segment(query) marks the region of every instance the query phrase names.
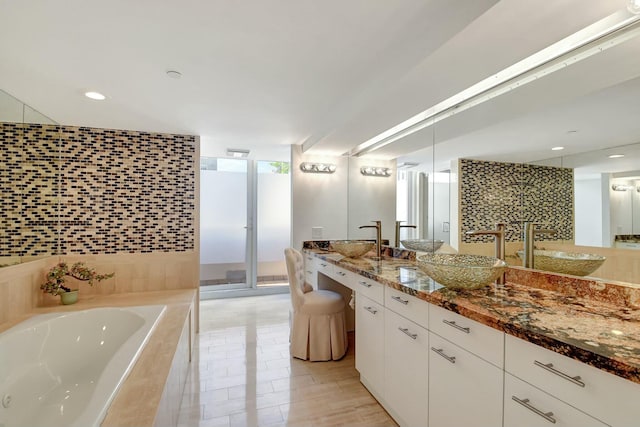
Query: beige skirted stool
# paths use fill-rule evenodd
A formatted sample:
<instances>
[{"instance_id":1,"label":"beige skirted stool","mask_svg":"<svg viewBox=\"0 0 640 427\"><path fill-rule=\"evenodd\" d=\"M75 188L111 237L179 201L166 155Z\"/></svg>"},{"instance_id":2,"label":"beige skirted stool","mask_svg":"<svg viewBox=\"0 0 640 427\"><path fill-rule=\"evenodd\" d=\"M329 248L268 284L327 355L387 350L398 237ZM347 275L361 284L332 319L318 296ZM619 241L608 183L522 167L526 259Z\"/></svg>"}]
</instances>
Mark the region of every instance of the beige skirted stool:
<instances>
[{"instance_id":1,"label":"beige skirted stool","mask_svg":"<svg viewBox=\"0 0 640 427\"><path fill-rule=\"evenodd\" d=\"M290 352L293 357L304 360L317 361L339 360L346 354L348 342L345 319L345 302L340 294L327 290L315 290L305 281L304 262L301 253L294 249L286 248L285 255L289 281L292 306L290 333Z\"/></svg>"}]
</instances>

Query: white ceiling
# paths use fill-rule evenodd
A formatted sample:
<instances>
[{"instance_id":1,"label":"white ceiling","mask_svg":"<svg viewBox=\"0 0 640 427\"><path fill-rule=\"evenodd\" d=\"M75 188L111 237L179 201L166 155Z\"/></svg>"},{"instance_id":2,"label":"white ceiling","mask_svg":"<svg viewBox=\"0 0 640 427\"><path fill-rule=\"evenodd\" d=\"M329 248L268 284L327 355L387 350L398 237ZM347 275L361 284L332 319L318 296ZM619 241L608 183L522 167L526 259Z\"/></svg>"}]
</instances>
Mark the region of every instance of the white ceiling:
<instances>
[{"instance_id":1,"label":"white ceiling","mask_svg":"<svg viewBox=\"0 0 640 427\"><path fill-rule=\"evenodd\" d=\"M275 157L285 155L288 144L301 144L310 153L341 154L402 121L543 48L624 7L625 0L463 0L454 2L445 0L243 0L148 0L126 1L68 0L60 3L46 0L0 1L0 88L63 124L193 134L202 135L204 153L223 156L227 147L246 148ZM497 121L472 126L462 135L453 131L447 138L466 147L479 147L476 137L490 140L501 132L520 136L522 127L532 124L503 108L493 111L505 126L488 131ZM495 141L489 146L518 152L540 144L539 136L501 145ZM430 144L414 137L415 142L402 142L386 156L401 156ZM90 89L105 93L109 98L102 102L88 100L81 94ZM609 65L603 60L593 74L609 74ZM179 70L184 76L179 80L167 78L166 70ZM542 112L524 109L533 118L540 121Z\"/></svg>"}]
</instances>

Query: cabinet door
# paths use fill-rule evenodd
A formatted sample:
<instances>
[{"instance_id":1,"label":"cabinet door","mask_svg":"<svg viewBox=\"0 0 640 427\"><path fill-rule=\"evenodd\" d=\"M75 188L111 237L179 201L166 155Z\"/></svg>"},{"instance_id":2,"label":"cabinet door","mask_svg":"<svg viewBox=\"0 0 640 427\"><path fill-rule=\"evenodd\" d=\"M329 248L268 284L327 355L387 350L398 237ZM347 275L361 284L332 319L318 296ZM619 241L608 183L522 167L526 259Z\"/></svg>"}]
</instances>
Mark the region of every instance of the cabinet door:
<instances>
[{"instance_id":1,"label":"cabinet door","mask_svg":"<svg viewBox=\"0 0 640 427\"><path fill-rule=\"evenodd\" d=\"M315 261L315 257L310 254L304 254L304 258L305 280L315 289L317 289L317 271Z\"/></svg>"},{"instance_id":2,"label":"cabinet door","mask_svg":"<svg viewBox=\"0 0 640 427\"><path fill-rule=\"evenodd\" d=\"M433 333L429 333L429 427L458 427L463 426L486 427L502 426L503 378L503 371L491 364Z\"/></svg>"},{"instance_id":3,"label":"cabinet door","mask_svg":"<svg viewBox=\"0 0 640 427\"><path fill-rule=\"evenodd\" d=\"M428 332L423 328L390 310L385 308L385 401L389 408L387 408L396 421L402 426L427 426L428 419Z\"/></svg>"},{"instance_id":4,"label":"cabinet door","mask_svg":"<svg viewBox=\"0 0 640 427\"><path fill-rule=\"evenodd\" d=\"M374 395L382 396L384 389L384 308L375 302L359 293L356 293L356 341L355 358L356 368L359 372L361 376L361 380Z\"/></svg>"},{"instance_id":5,"label":"cabinet door","mask_svg":"<svg viewBox=\"0 0 640 427\"><path fill-rule=\"evenodd\" d=\"M585 427L605 427L606 425L582 412L507 373L505 377L504 427L538 427L543 426L572 427L576 426Z\"/></svg>"}]
</instances>

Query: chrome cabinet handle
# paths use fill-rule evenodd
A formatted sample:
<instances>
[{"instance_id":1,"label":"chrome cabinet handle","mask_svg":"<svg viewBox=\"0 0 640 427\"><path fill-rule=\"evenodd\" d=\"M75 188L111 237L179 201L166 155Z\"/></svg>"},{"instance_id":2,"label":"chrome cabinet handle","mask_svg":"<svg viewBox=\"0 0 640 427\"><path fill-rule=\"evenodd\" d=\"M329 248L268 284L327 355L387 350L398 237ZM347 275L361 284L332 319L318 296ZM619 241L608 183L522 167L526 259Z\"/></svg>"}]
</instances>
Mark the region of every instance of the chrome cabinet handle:
<instances>
[{"instance_id":1,"label":"chrome cabinet handle","mask_svg":"<svg viewBox=\"0 0 640 427\"><path fill-rule=\"evenodd\" d=\"M531 411L535 413L549 422L555 424L556 422L555 418L553 418L553 412L544 412L538 409L529 403L529 399L520 399L513 394L512 399L513 400Z\"/></svg>"},{"instance_id":2,"label":"chrome cabinet handle","mask_svg":"<svg viewBox=\"0 0 640 427\"><path fill-rule=\"evenodd\" d=\"M372 286L371 284L364 281L359 281L359 285L360 284L368 288L371 288Z\"/></svg>"},{"instance_id":3,"label":"chrome cabinet handle","mask_svg":"<svg viewBox=\"0 0 640 427\"><path fill-rule=\"evenodd\" d=\"M312 271L308 270L307 269L307 273L312 274Z\"/></svg>"},{"instance_id":4,"label":"chrome cabinet handle","mask_svg":"<svg viewBox=\"0 0 640 427\"><path fill-rule=\"evenodd\" d=\"M375 315L377 312L378 311L369 306L364 306L364 309Z\"/></svg>"},{"instance_id":5,"label":"chrome cabinet handle","mask_svg":"<svg viewBox=\"0 0 640 427\"><path fill-rule=\"evenodd\" d=\"M327 265L328 264L324 263L319 264L323 267L327 267Z\"/></svg>"},{"instance_id":6,"label":"chrome cabinet handle","mask_svg":"<svg viewBox=\"0 0 640 427\"><path fill-rule=\"evenodd\" d=\"M463 327L455 323L457 322L453 321L449 321L445 319L443 319L443 323L444 323L457 329L468 334L470 333L470 328L468 327Z\"/></svg>"},{"instance_id":7,"label":"chrome cabinet handle","mask_svg":"<svg viewBox=\"0 0 640 427\"><path fill-rule=\"evenodd\" d=\"M406 305L409 303L409 300L404 300L401 298L397 296L392 296L391 298L394 300L403 304Z\"/></svg>"},{"instance_id":8,"label":"chrome cabinet handle","mask_svg":"<svg viewBox=\"0 0 640 427\"><path fill-rule=\"evenodd\" d=\"M435 347L431 347L431 350L435 352L450 362L454 364L456 359L455 356L449 356L444 353L443 349L436 349Z\"/></svg>"},{"instance_id":9,"label":"chrome cabinet handle","mask_svg":"<svg viewBox=\"0 0 640 427\"><path fill-rule=\"evenodd\" d=\"M346 277L346 273L341 271L338 271L337 274L344 277L345 275Z\"/></svg>"},{"instance_id":10,"label":"chrome cabinet handle","mask_svg":"<svg viewBox=\"0 0 640 427\"><path fill-rule=\"evenodd\" d=\"M572 383L584 388L585 387L585 383L581 381L581 376L571 376L554 368L553 363L544 364L534 359L534 365L535 365L544 369L559 376L564 379Z\"/></svg>"},{"instance_id":11,"label":"chrome cabinet handle","mask_svg":"<svg viewBox=\"0 0 640 427\"><path fill-rule=\"evenodd\" d=\"M416 338L417 340L417 334L416 334L409 332L408 328L404 328L398 327L398 331L399 330L411 338L415 340Z\"/></svg>"}]
</instances>

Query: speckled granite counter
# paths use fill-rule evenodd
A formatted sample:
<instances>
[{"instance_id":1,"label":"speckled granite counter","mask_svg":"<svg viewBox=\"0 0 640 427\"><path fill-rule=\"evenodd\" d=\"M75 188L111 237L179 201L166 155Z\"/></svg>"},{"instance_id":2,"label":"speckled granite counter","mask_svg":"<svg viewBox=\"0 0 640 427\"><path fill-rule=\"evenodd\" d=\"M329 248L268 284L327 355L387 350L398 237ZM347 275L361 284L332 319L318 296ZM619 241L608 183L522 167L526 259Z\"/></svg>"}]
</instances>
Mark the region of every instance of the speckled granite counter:
<instances>
[{"instance_id":1,"label":"speckled granite counter","mask_svg":"<svg viewBox=\"0 0 640 427\"><path fill-rule=\"evenodd\" d=\"M626 286L510 267L507 273L507 284L500 287L496 285L473 291L454 291L446 288L433 281L417 267L412 254L402 253L384 257L380 262L367 258L349 259L322 249L304 249L338 266L356 273L509 334L640 384L640 287Z\"/></svg>"}]
</instances>

